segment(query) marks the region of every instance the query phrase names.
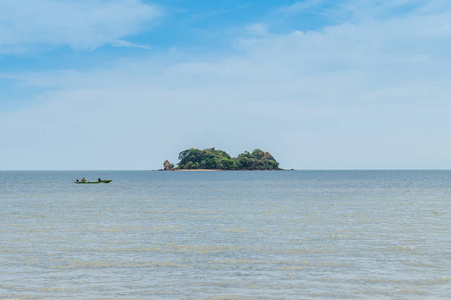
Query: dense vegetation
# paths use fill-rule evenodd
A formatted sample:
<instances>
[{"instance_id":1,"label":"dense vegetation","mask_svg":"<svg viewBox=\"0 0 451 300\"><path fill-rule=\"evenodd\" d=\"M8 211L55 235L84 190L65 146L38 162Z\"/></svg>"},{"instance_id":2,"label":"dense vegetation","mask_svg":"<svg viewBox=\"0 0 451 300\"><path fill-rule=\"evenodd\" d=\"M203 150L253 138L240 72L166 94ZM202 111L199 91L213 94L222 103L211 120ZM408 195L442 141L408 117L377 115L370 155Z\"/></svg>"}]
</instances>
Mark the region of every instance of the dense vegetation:
<instances>
[{"instance_id":1,"label":"dense vegetation","mask_svg":"<svg viewBox=\"0 0 451 300\"><path fill-rule=\"evenodd\" d=\"M255 149L251 154L247 150L236 157L232 157L224 151L213 148L210 148L202 150L192 148L180 152L179 157L180 162L177 165L177 169L211 169L234 170L275 170L279 169L279 164L272 155L259 149Z\"/></svg>"}]
</instances>

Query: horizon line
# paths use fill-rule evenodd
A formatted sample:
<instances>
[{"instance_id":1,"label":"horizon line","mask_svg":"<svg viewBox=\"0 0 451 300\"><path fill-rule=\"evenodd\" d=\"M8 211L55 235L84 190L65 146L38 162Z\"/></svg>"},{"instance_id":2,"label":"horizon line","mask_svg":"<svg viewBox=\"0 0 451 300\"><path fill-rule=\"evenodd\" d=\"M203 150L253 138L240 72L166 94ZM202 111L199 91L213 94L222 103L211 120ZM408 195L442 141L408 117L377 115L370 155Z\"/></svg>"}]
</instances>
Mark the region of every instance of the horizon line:
<instances>
[{"instance_id":1,"label":"horizon line","mask_svg":"<svg viewBox=\"0 0 451 300\"><path fill-rule=\"evenodd\" d=\"M220 171L259 171L263 172L272 171L450 171L451 168L397 168L389 169L391 168L371 169L361 169L357 168L355 169L293 169L271 170L217 170ZM67 172L71 171L75 172L82 171L92 172L90 171L145 171L155 171L172 172L170 171L165 171L161 169L15 169L9 170L0 170L0 172L32 172L47 171L52 172L67 171ZM192 169L193 172L197 169Z\"/></svg>"}]
</instances>

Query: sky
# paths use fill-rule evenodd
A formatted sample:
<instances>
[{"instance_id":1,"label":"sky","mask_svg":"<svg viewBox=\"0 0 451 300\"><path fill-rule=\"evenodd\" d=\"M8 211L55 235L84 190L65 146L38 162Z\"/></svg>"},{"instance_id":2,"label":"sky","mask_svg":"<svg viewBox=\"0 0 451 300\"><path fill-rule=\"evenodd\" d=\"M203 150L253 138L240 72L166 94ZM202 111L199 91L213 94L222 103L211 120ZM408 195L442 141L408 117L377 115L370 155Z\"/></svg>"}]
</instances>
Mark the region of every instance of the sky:
<instances>
[{"instance_id":1,"label":"sky","mask_svg":"<svg viewBox=\"0 0 451 300\"><path fill-rule=\"evenodd\" d=\"M177 164L179 152L192 147L201 149L213 147L223 150L233 156L258 148L271 153L285 169L451 169L451 2L447 0L307 0L303 1L271 0L186 1L180 0L0 0L0 170L152 170L162 168L165 159Z\"/></svg>"}]
</instances>

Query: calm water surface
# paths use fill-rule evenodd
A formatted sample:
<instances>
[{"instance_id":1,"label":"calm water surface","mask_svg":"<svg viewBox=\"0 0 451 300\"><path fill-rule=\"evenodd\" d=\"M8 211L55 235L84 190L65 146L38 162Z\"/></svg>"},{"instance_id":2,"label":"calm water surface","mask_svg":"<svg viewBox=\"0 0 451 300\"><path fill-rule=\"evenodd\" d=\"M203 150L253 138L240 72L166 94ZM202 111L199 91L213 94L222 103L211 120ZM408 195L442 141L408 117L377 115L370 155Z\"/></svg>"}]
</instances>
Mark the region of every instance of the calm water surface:
<instances>
[{"instance_id":1,"label":"calm water surface","mask_svg":"<svg viewBox=\"0 0 451 300\"><path fill-rule=\"evenodd\" d=\"M243 299L449 299L451 291L451 171L305 171L283 172L155 172L147 171L7 172L0 172L0 299ZM114 179L110 184L76 185L73 181L84 176L89 180Z\"/></svg>"}]
</instances>

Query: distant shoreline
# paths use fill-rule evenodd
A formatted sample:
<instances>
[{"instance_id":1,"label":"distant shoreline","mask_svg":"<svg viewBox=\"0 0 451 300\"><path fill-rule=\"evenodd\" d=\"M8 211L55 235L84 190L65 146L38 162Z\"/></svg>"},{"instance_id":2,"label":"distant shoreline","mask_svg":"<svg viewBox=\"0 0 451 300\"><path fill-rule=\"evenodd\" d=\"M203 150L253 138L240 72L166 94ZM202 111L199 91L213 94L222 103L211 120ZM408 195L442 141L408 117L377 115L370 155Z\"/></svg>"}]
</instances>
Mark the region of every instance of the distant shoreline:
<instances>
[{"instance_id":1,"label":"distant shoreline","mask_svg":"<svg viewBox=\"0 0 451 300\"><path fill-rule=\"evenodd\" d=\"M195 171L222 171L219 169L175 169L172 171L186 171L190 172Z\"/></svg>"},{"instance_id":2,"label":"distant shoreline","mask_svg":"<svg viewBox=\"0 0 451 300\"><path fill-rule=\"evenodd\" d=\"M159 169L155 171L157 171L172 172L170 171L181 172L201 172L222 171L228 172L229 171L273 171L297 171L294 169L281 169L261 170L257 170L259 169L253 170L245 169L237 170L217 169L173 169L169 170Z\"/></svg>"}]
</instances>

